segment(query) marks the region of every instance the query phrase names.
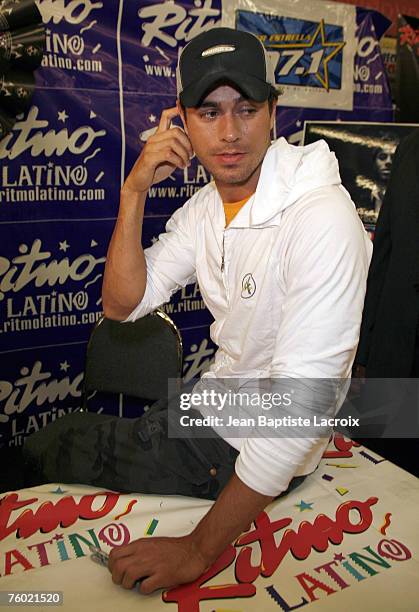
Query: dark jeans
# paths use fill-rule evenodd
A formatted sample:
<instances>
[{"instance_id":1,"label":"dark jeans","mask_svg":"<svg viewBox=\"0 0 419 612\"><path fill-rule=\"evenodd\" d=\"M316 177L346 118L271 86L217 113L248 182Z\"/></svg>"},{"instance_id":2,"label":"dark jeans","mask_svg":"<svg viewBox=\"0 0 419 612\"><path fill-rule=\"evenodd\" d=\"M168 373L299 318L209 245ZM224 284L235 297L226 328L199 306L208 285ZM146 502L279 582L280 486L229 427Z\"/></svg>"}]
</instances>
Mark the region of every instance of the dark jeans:
<instances>
[{"instance_id":1,"label":"dark jeans","mask_svg":"<svg viewBox=\"0 0 419 612\"><path fill-rule=\"evenodd\" d=\"M136 492L163 495L170 494L183 495L215 500L233 474L238 451L218 436L209 438L174 438L168 436L168 422L172 413L167 406L167 401L158 401L139 418L131 419L85 412L76 412L58 419L43 429L27 437L22 450L23 462L18 449L3 449L0 453L0 461L3 466L9 465L11 470L3 481L0 490L13 490L27 486L51 482L86 484L123 492ZM300 484L306 476L294 477L285 494Z\"/></svg>"}]
</instances>

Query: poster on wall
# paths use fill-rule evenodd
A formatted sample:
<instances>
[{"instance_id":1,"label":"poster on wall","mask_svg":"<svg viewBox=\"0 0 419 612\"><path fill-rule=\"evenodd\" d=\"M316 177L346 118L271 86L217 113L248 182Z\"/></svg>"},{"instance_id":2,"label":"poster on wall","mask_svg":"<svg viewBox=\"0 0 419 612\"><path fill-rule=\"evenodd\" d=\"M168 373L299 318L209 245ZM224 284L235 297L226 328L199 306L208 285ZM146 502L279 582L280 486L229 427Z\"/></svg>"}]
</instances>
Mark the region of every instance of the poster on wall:
<instances>
[{"instance_id":1,"label":"poster on wall","mask_svg":"<svg viewBox=\"0 0 419 612\"><path fill-rule=\"evenodd\" d=\"M304 144L308 144L323 138L337 157L339 164L342 183L349 192L357 208L358 213L367 230L373 235L376 223L390 176L392 164L397 147L402 139L406 137L411 131L419 128L419 124L399 124L356 122L318 122L314 121L305 123L304 138Z\"/></svg>"},{"instance_id":2,"label":"poster on wall","mask_svg":"<svg viewBox=\"0 0 419 612\"><path fill-rule=\"evenodd\" d=\"M268 52L273 54L276 61L276 82L285 90L280 102L285 106L353 110L353 70L356 47L356 12L355 7L332 2L323 2L316 0L308 3L303 0L283 0L280 4L274 0L259 0L255 2L248 0L223 1L223 25L251 32L259 37Z\"/></svg>"}]
</instances>

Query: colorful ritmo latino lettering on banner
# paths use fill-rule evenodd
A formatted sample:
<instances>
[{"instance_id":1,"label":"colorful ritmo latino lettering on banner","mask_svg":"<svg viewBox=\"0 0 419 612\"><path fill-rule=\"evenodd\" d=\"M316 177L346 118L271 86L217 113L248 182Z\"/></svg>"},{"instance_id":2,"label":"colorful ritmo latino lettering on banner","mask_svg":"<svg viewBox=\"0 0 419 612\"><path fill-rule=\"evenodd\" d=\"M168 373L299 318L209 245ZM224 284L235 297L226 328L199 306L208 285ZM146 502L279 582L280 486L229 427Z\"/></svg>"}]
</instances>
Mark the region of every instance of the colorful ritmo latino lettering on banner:
<instances>
[{"instance_id":1,"label":"colorful ritmo latino lettering on banner","mask_svg":"<svg viewBox=\"0 0 419 612\"><path fill-rule=\"evenodd\" d=\"M274 574L290 554L299 562L309 559L313 551L324 553L330 550L330 556L311 569L306 567L293 577L301 593L297 601L289 599L290 584L278 586L273 584L262 587L268 597L272 598L284 612L307 605L326 596L337 593L383 571L389 570L396 563L410 559L412 555L408 547L397 540L371 534L371 543L348 553L337 552L332 546L347 545L347 535L367 533L373 521L373 509L379 500L376 496L362 500L348 500L337 507L334 516L319 514L311 521L304 520L292 529L288 526L294 521L288 515L273 521L266 512L261 512L255 521L252 529L238 538L234 545L230 545L211 567L197 581L162 592L162 601L177 603L179 612L199 612L201 600L215 600L248 599L256 595L260 583L256 582L259 577L275 579ZM0 575L5 576L89 555L89 545L111 547L129 543L133 536L125 521L136 504L136 500L130 499L122 512L116 510L120 497L118 493L103 492L75 497L58 488L55 493L61 497L56 501L41 501L35 494L29 497L26 493L10 493L0 501L0 540L5 540L9 546L14 535L20 544L7 549L1 554ZM226 584L221 573L234 565L235 582ZM103 519L111 513L116 514L111 523L99 528L93 522ZM33 536L44 534L44 540L33 543ZM86 529L80 528L86 520L90 526ZM69 528L77 524L77 530L69 532ZM217 583L206 584L217 576ZM257 544L258 550L253 549L249 544ZM28 545L22 546L23 540L29 540ZM258 555L261 560L255 564Z\"/></svg>"}]
</instances>

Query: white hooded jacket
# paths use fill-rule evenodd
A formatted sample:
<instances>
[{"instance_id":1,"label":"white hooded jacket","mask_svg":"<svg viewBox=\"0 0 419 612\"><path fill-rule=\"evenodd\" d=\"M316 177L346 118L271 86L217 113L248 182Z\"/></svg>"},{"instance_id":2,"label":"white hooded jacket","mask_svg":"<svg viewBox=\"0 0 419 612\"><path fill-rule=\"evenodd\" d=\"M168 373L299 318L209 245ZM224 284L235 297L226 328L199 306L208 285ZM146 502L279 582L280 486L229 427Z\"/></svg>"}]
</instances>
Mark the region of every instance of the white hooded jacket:
<instances>
[{"instance_id":1,"label":"white hooded jacket","mask_svg":"<svg viewBox=\"0 0 419 612\"><path fill-rule=\"evenodd\" d=\"M271 144L264 159L256 192L246 203L226 229L223 205L214 182L205 186L172 215L158 241L145 251L147 267L147 285L143 299L126 321L134 321L168 301L174 292L197 279L204 302L215 319L210 329L211 338L219 347L209 371L202 376L229 378L349 378L357 346L372 245L347 191L341 185L337 160L323 140L301 148L289 145L283 137ZM315 469L328 442L325 438L227 438L240 452L234 470L245 484L262 494L275 496L285 490L293 476L308 473Z\"/></svg>"}]
</instances>

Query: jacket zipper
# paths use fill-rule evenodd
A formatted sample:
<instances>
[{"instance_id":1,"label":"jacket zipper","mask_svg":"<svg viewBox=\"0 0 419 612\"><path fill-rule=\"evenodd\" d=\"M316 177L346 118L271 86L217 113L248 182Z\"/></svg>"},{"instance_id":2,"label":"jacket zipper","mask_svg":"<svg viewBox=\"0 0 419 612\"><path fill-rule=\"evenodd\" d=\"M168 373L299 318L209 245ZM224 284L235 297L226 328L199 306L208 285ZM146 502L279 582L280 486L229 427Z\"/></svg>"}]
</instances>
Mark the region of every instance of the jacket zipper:
<instances>
[{"instance_id":1,"label":"jacket zipper","mask_svg":"<svg viewBox=\"0 0 419 612\"><path fill-rule=\"evenodd\" d=\"M223 232L222 250L221 271L222 278L224 286L226 293L226 297L229 310L230 308L230 300L228 284L228 280L226 277L225 251L225 229Z\"/></svg>"},{"instance_id":2,"label":"jacket zipper","mask_svg":"<svg viewBox=\"0 0 419 612\"><path fill-rule=\"evenodd\" d=\"M222 251L221 269L221 272L224 272L225 263L224 262L225 249L224 246L225 235L225 231L223 231Z\"/></svg>"}]
</instances>

